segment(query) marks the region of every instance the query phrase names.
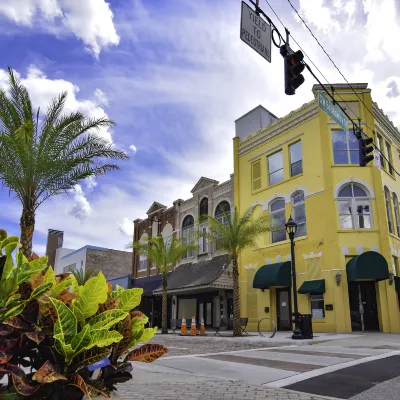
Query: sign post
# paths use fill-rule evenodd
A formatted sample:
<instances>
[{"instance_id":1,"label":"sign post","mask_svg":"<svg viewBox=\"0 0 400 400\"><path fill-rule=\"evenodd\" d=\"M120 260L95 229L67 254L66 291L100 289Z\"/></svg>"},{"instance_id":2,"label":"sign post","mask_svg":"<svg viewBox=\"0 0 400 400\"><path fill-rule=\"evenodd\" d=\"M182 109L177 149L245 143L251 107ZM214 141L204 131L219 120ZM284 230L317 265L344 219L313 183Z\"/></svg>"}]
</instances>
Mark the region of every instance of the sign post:
<instances>
[{"instance_id":1,"label":"sign post","mask_svg":"<svg viewBox=\"0 0 400 400\"><path fill-rule=\"evenodd\" d=\"M241 39L269 62L271 62L271 26L249 6L244 2L242 2L241 20L240 35Z\"/></svg>"},{"instance_id":2,"label":"sign post","mask_svg":"<svg viewBox=\"0 0 400 400\"><path fill-rule=\"evenodd\" d=\"M337 105L332 103L320 90L318 93L318 104L320 109L322 110L338 124L347 134L348 132L348 124L349 122L347 116L343 112Z\"/></svg>"}]
</instances>

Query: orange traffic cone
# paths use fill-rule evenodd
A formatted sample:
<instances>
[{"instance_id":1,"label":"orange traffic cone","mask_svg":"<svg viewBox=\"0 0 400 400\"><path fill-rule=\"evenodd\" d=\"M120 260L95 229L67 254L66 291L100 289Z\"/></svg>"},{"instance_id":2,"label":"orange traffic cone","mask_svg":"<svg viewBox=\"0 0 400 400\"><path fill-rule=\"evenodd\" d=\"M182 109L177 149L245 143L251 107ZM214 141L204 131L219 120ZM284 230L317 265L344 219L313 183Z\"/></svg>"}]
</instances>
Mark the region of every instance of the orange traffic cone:
<instances>
[{"instance_id":1,"label":"orange traffic cone","mask_svg":"<svg viewBox=\"0 0 400 400\"><path fill-rule=\"evenodd\" d=\"M185 317L182 318L181 329L181 334L179 335L183 336L187 336L187 332L186 319Z\"/></svg>"},{"instance_id":2,"label":"orange traffic cone","mask_svg":"<svg viewBox=\"0 0 400 400\"><path fill-rule=\"evenodd\" d=\"M195 317L192 317L191 328L190 332L190 336L196 336L197 331L196 328L196 324Z\"/></svg>"},{"instance_id":3,"label":"orange traffic cone","mask_svg":"<svg viewBox=\"0 0 400 400\"><path fill-rule=\"evenodd\" d=\"M205 331L204 318L201 318L201 322L200 333L201 336L205 336L206 335Z\"/></svg>"}]
</instances>

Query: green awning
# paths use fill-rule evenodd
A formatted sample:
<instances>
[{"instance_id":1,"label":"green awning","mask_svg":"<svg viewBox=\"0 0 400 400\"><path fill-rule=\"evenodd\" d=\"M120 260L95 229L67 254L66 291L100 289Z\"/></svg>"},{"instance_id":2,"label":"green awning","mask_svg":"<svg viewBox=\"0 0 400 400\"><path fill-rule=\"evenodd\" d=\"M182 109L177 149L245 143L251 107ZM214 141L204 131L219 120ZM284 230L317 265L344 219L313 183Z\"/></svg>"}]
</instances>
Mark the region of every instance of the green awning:
<instances>
[{"instance_id":1,"label":"green awning","mask_svg":"<svg viewBox=\"0 0 400 400\"><path fill-rule=\"evenodd\" d=\"M394 279L395 284L395 288L397 292L400 292L400 277L395 276Z\"/></svg>"},{"instance_id":2,"label":"green awning","mask_svg":"<svg viewBox=\"0 0 400 400\"><path fill-rule=\"evenodd\" d=\"M325 281L323 278L322 280L318 280L306 281L302 284L298 290L299 295L300 294L320 294L325 293Z\"/></svg>"},{"instance_id":3,"label":"green awning","mask_svg":"<svg viewBox=\"0 0 400 400\"><path fill-rule=\"evenodd\" d=\"M353 258L348 262L346 267L347 271L347 279L349 282L361 280L371 280L378 281L385 280L389 278L389 273L388 264L386 260L380 253L372 251L367 251Z\"/></svg>"},{"instance_id":4,"label":"green awning","mask_svg":"<svg viewBox=\"0 0 400 400\"><path fill-rule=\"evenodd\" d=\"M267 289L270 287L275 287L279 286L286 287L291 287L291 262L287 260L287 262L265 265L259 268L255 275L253 282L253 288L263 289Z\"/></svg>"}]
</instances>

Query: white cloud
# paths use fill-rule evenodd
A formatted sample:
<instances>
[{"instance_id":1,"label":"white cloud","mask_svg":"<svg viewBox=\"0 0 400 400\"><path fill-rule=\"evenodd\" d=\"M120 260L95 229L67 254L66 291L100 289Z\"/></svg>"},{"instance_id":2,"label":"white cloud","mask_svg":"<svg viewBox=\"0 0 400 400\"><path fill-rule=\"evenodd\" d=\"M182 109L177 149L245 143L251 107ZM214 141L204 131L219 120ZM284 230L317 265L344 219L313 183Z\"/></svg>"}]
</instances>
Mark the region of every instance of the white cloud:
<instances>
[{"instance_id":1,"label":"white cloud","mask_svg":"<svg viewBox=\"0 0 400 400\"><path fill-rule=\"evenodd\" d=\"M120 39L116 31L113 21L113 13L108 3L104 0L1 0L0 5L0 13L18 24L24 25L29 27L46 29L50 31L56 26L63 25L84 43L94 56L98 57L102 49L112 45L118 45Z\"/></svg>"},{"instance_id":2,"label":"white cloud","mask_svg":"<svg viewBox=\"0 0 400 400\"><path fill-rule=\"evenodd\" d=\"M96 89L94 94L95 98L99 104L106 106L110 105L108 99L106 95L102 90L98 89Z\"/></svg>"},{"instance_id":3,"label":"white cloud","mask_svg":"<svg viewBox=\"0 0 400 400\"><path fill-rule=\"evenodd\" d=\"M40 107L41 113L44 113L48 105L52 99L57 97L63 91L68 91L68 97L64 108L64 112L81 111L87 118L99 118L107 115L104 110L95 101L78 99L79 88L71 82L63 79L50 79L40 70L32 64L28 69L26 76L21 78L22 82L28 90L34 107ZM112 136L111 132L108 128L102 127L97 132L97 134L112 143ZM6 87L8 82L7 72L0 69L0 86Z\"/></svg>"},{"instance_id":4,"label":"white cloud","mask_svg":"<svg viewBox=\"0 0 400 400\"><path fill-rule=\"evenodd\" d=\"M96 187L98 183L97 182L95 177L94 176L90 176L92 177L89 177L85 179L85 183L88 189L92 189Z\"/></svg>"},{"instance_id":5,"label":"white cloud","mask_svg":"<svg viewBox=\"0 0 400 400\"><path fill-rule=\"evenodd\" d=\"M129 149L134 153L138 152L137 151L137 150L136 146L132 144L132 145L129 146Z\"/></svg>"},{"instance_id":6,"label":"white cloud","mask_svg":"<svg viewBox=\"0 0 400 400\"><path fill-rule=\"evenodd\" d=\"M82 220L86 219L92 215L92 208L90 204L86 198L81 186L79 184L75 185L73 192L74 194L74 202L68 211L68 214L78 219Z\"/></svg>"},{"instance_id":7,"label":"white cloud","mask_svg":"<svg viewBox=\"0 0 400 400\"><path fill-rule=\"evenodd\" d=\"M119 231L124 235L130 238L133 236L133 230L134 226L132 221L131 221L127 218L123 218L122 222L119 223Z\"/></svg>"}]
</instances>

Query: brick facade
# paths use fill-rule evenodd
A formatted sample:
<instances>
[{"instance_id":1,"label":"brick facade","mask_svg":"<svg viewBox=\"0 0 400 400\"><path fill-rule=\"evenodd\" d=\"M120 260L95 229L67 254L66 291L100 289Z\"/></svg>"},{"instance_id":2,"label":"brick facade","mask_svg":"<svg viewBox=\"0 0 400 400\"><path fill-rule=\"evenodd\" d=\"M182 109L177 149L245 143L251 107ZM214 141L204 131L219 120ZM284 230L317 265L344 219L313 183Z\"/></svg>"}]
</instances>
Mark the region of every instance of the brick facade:
<instances>
[{"instance_id":1,"label":"brick facade","mask_svg":"<svg viewBox=\"0 0 400 400\"><path fill-rule=\"evenodd\" d=\"M101 270L105 276L107 280L128 275L131 274L132 269L131 260L131 252L120 251L108 249L107 251L99 250L92 249L88 248L86 254L86 269L93 268L97 274Z\"/></svg>"}]
</instances>

